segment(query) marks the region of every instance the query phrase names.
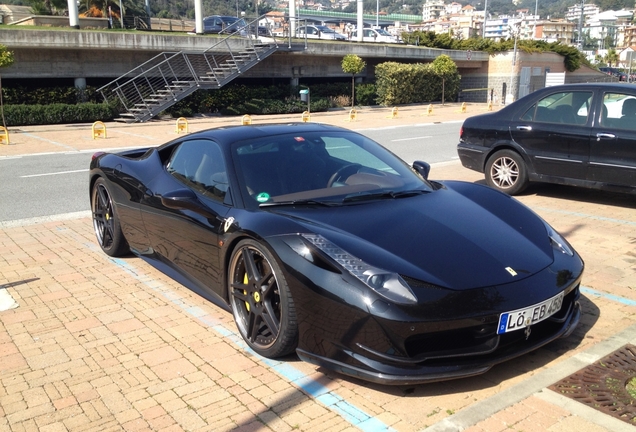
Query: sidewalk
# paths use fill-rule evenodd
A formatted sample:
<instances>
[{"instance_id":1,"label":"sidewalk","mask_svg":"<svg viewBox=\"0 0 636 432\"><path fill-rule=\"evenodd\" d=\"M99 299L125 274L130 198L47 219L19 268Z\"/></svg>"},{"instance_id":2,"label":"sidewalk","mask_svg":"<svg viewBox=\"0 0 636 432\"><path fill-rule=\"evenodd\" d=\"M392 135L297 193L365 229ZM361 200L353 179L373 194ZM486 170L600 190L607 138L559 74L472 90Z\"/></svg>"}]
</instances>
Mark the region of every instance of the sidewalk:
<instances>
[{"instance_id":1,"label":"sidewalk","mask_svg":"<svg viewBox=\"0 0 636 432\"><path fill-rule=\"evenodd\" d=\"M131 124L112 122L105 122L107 138L92 139L92 124L50 125L9 127L9 145L0 145L0 157L39 153L79 151L108 148L112 149L133 146L145 146L158 145L178 137L176 119L170 119ZM466 113L461 113L461 103L448 103L443 106L439 104L432 104L433 112L428 115L428 105L399 106L394 117L393 108L381 107L366 107L356 108L355 120L351 120L350 109L341 109L310 114L310 121L330 124L352 129L358 129L404 125L404 124L461 121L469 116L487 112L487 106L483 104L466 104ZM217 126L241 125L243 117L207 116L186 119L189 133ZM279 122L302 122L302 113L290 115L256 115L250 116L252 124Z\"/></svg>"},{"instance_id":2,"label":"sidewalk","mask_svg":"<svg viewBox=\"0 0 636 432\"><path fill-rule=\"evenodd\" d=\"M292 356L281 361L266 360L249 351L236 331L232 317L137 258L110 259L96 245L90 217L73 214L56 221L16 223L0 230L0 291L8 292L20 307L0 312L0 432L11 431L250 431L348 431L361 430L502 432L507 431L595 432L636 430L634 426L547 388L563 378L582 369L628 343L636 345L636 219L632 197L554 186L535 186L518 198L565 235L585 261L581 323L573 335L525 356L502 364L482 376L427 385L388 387L370 384L319 369ZM106 124L108 139L92 139L90 125L65 125L10 128L11 145L0 145L0 159L35 153L91 151L99 149L157 145L177 137L174 119L140 124ZM459 121L468 116L486 112L484 105L468 105L468 113L459 113L459 104L434 107L433 116L427 116L425 106L400 107L394 119L389 108L360 108L355 122L348 122L348 110L312 114L311 120L356 129L379 128L420 123ZM484 175L464 169L457 161L433 165L430 178L482 182ZM240 124L241 117L188 119L190 132L221 125ZM252 123L302 120L299 116L252 116Z\"/></svg>"}]
</instances>

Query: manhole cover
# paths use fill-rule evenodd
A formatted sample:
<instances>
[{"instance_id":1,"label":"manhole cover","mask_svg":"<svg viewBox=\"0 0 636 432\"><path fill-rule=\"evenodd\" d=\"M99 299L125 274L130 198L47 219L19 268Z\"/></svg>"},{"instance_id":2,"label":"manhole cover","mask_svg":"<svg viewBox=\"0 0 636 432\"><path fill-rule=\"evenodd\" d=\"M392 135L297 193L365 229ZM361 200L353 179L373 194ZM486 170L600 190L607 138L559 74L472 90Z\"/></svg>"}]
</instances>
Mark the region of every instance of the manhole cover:
<instances>
[{"instance_id":1,"label":"manhole cover","mask_svg":"<svg viewBox=\"0 0 636 432\"><path fill-rule=\"evenodd\" d=\"M553 391L582 403L631 424L636 426L636 393L632 397L626 387L630 381L636 377L636 345L626 345L613 353L549 387Z\"/></svg>"}]
</instances>

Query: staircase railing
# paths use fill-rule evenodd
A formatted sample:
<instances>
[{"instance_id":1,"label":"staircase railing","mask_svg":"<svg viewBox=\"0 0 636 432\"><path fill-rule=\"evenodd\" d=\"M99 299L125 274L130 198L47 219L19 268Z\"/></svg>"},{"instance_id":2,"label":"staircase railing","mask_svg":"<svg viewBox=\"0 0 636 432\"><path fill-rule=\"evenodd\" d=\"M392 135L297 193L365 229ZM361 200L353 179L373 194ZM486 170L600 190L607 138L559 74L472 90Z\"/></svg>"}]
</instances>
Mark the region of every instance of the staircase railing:
<instances>
[{"instance_id":1,"label":"staircase railing","mask_svg":"<svg viewBox=\"0 0 636 432\"><path fill-rule=\"evenodd\" d=\"M234 31L203 52L165 52L156 56L99 89L107 103L115 104L122 113L121 117L127 121L146 121L193 92L200 88L220 88L278 49L278 42L274 36L267 36L267 42L258 38L258 18L243 28ZM242 48L235 48L242 43Z\"/></svg>"}]
</instances>

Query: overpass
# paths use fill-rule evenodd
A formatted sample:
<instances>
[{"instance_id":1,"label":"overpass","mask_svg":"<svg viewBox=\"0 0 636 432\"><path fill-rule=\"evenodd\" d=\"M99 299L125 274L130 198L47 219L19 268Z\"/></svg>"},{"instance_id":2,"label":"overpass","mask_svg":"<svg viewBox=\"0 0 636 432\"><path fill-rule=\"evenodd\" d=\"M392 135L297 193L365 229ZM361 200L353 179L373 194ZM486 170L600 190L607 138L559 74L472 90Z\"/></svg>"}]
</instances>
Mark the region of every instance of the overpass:
<instances>
[{"instance_id":1,"label":"overpass","mask_svg":"<svg viewBox=\"0 0 636 432\"><path fill-rule=\"evenodd\" d=\"M117 78L163 52L204 52L220 39L213 35L192 35L176 33L102 31L57 29L20 29L1 27L0 39L15 55L14 65L1 69L2 78L7 80L28 78L37 79L66 78L104 81ZM245 78L286 78L293 80L308 78L349 77L341 68L342 58L348 54L355 54L367 61L366 78L373 79L375 65L387 61L410 63L428 62L445 53L456 62L461 71L480 68L488 63L489 53L438 49L407 45L370 43L290 40L278 39L278 50L245 74ZM228 52L248 47L248 41L237 38L230 38Z\"/></svg>"},{"instance_id":2,"label":"overpass","mask_svg":"<svg viewBox=\"0 0 636 432\"><path fill-rule=\"evenodd\" d=\"M296 13L297 18L310 21L336 24L343 23L349 23L357 25L357 13L350 13L334 11L320 11L309 9L298 9ZM373 26L377 25L383 28L396 25L396 23L405 24L414 24L422 22L422 16L418 15L398 14L377 15L373 14L363 14L363 21L366 26ZM281 11L289 15L289 9L284 9Z\"/></svg>"}]
</instances>

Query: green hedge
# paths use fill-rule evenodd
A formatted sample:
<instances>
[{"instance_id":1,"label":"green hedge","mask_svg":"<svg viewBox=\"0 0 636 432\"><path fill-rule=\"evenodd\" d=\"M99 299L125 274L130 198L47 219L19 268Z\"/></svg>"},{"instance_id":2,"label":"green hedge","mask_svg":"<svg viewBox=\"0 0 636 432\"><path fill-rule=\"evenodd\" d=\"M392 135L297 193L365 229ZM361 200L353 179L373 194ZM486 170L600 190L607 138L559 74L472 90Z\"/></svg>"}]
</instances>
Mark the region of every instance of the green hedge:
<instances>
[{"instance_id":1,"label":"green hedge","mask_svg":"<svg viewBox=\"0 0 636 432\"><path fill-rule=\"evenodd\" d=\"M23 105L4 105L4 116L7 126L39 125L46 124L81 123L91 123L95 121L107 121L111 120L116 116L112 108L106 104L84 103L80 104Z\"/></svg>"},{"instance_id":2,"label":"green hedge","mask_svg":"<svg viewBox=\"0 0 636 432\"><path fill-rule=\"evenodd\" d=\"M441 55L432 63L407 64L392 62L387 62L377 65L375 70L377 91L377 102L386 106L402 104L421 103L442 100L442 88L444 88L444 100L455 100L459 90L460 77L455 64L448 56Z\"/></svg>"}]
</instances>

